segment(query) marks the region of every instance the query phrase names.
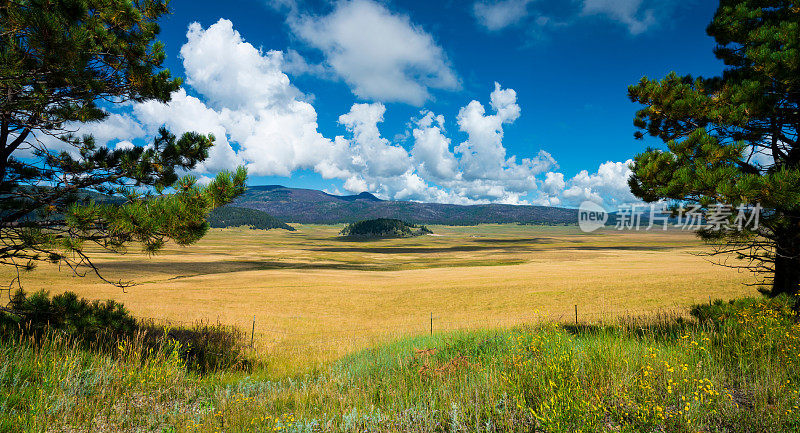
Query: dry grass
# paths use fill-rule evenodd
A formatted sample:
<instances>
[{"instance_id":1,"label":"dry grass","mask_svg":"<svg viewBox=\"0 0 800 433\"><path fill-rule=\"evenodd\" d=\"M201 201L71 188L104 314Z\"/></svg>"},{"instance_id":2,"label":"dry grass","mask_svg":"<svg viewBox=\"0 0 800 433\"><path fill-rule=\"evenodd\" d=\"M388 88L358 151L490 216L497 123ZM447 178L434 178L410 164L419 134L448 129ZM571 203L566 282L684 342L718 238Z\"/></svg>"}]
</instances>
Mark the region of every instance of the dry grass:
<instances>
[{"instance_id":1,"label":"dry grass","mask_svg":"<svg viewBox=\"0 0 800 433\"><path fill-rule=\"evenodd\" d=\"M432 227L437 236L370 242L345 242L334 238L341 227L303 225L296 232L235 229L213 230L201 242L188 248L170 247L153 258L133 252L123 256L100 254L96 260L107 277L140 282L125 293L90 276L85 278L72 277L55 266L45 265L22 277L27 291L44 288L54 293L69 290L88 298L112 299L122 302L138 316L186 322L208 320L237 325L249 331L255 315L257 340L261 348L303 351L324 351L327 358L390 336L428 331L432 312L435 330L515 325L543 317L573 320L576 303L582 320L595 320L628 313L642 313L666 309L683 309L693 303L706 301L711 297L725 299L755 294L755 290L742 284L751 281L751 276L713 265L694 254L706 248L692 234L679 232L637 233L608 231L587 235L572 227L543 227L508 225L485 225L474 227ZM10 279L7 268L1 278Z\"/></svg>"}]
</instances>

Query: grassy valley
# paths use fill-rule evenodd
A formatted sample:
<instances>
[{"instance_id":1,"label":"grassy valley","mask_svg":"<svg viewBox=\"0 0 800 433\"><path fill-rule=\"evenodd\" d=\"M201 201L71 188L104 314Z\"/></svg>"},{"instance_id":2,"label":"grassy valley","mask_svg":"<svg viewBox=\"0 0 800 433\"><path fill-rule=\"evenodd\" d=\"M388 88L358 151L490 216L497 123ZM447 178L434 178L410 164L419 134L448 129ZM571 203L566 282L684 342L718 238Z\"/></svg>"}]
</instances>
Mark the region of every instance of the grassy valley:
<instances>
[{"instance_id":1,"label":"grassy valley","mask_svg":"<svg viewBox=\"0 0 800 433\"><path fill-rule=\"evenodd\" d=\"M370 0L232 2L148 0L80 1L24 0L0 2L0 282L0 433L800 433L800 8L797 1L739 0L682 3L652 0L409 2Z\"/></svg>"},{"instance_id":2,"label":"grassy valley","mask_svg":"<svg viewBox=\"0 0 800 433\"><path fill-rule=\"evenodd\" d=\"M155 257L101 255L97 263L107 276L127 275L142 283L124 292L89 278L74 278L67 287L57 267L45 265L25 276L28 290L73 291L92 299L110 298L123 303L136 320L162 331L150 334L135 333L109 346L94 346L61 331L29 336L4 337L0 352L0 426L7 432L27 431L316 432L416 431L421 432L495 431L592 432L792 431L798 425L800 334L786 300L726 300L756 295L748 276L707 263L699 254L707 248L688 232L600 232L585 235L573 227L498 225L431 228L438 236L352 241L337 236L343 227L299 225L296 230L214 229L192 249L171 246ZM239 355L210 369L198 369L191 348L204 341L228 341L202 350ZM229 337L209 339L213 330Z\"/></svg>"},{"instance_id":3,"label":"grassy valley","mask_svg":"<svg viewBox=\"0 0 800 433\"><path fill-rule=\"evenodd\" d=\"M89 299L112 299L122 303L138 317L189 323L202 320L225 323L250 332L255 317L256 346L266 351L276 351L305 361L330 360L358 349L411 334L429 332L432 313L434 331L512 326L544 320L574 320L576 304L581 320L607 320L626 315L642 315L667 310L686 314L689 305L708 301L709 297L729 299L758 293L743 284L752 280L749 275L712 265L696 253L707 250L692 234L684 232L620 232L613 230L584 234L575 227L502 225L458 226L431 226L435 235L370 241L342 239L339 234L343 226L296 225L297 231L233 229L212 229L206 237L189 249L169 244L162 253L151 257L134 251L122 256L97 252L96 264L108 279L129 279L139 283L124 292L97 279L71 277L54 265L43 264L25 276L25 287L30 292L45 288L54 294L69 290Z\"/></svg>"},{"instance_id":4,"label":"grassy valley","mask_svg":"<svg viewBox=\"0 0 800 433\"><path fill-rule=\"evenodd\" d=\"M304 432L325 431L359 432L374 431L455 432L459 431L630 432L653 431L688 432L706 431L789 432L800 427L797 366L800 331L784 301L745 300L729 303L721 302L696 308L693 319L664 316L621 319L605 325L542 323L503 329L480 329L410 336L318 365L295 365L292 372L276 373L269 356L247 369L226 369L202 375L188 370L175 345L142 355L140 340L122 341L109 353L91 352L56 334L38 342L24 338L4 343L0 352L0 428L4 431L109 431L231 432L258 431Z\"/></svg>"}]
</instances>

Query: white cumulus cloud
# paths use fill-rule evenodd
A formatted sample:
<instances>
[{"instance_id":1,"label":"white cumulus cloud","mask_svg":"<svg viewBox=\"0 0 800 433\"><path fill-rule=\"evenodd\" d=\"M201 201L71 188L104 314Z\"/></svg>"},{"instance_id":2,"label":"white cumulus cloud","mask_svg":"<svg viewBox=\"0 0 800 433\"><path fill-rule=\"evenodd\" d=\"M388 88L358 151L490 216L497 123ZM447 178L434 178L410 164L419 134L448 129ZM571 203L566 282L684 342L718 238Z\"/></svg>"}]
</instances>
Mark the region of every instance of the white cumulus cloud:
<instances>
[{"instance_id":1,"label":"white cumulus cloud","mask_svg":"<svg viewBox=\"0 0 800 433\"><path fill-rule=\"evenodd\" d=\"M456 203L526 203L524 197L537 188L537 175L556 167L556 162L547 152L541 151L532 158L509 157L503 144L503 125L512 124L520 115L520 108L516 101L516 92L496 84L489 97L492 113L488 114L481 102L471 101L461 109L457 121L460 129L467 134L467 139L453 149L445 128L446 117L424 110L419 118L413 121L413 144L410 151L382 136L379 127L386 109L382 103L354 104L349 112L339 117L339 122L347 129L348 135L335 137L332 156L316 167L324 177L345 179L344 188L350 192L370 191L385 198Z\"/></svg>"},{"instance_id":2,"label":"white cumulus cloud","mask_svg":"<svg viewBox=\"0 0 800 433\"><path fill-rule=\"evenodd\" d=\"M341 137L336 137L337 144L347 147L340 150L339 156L344 156L346 160L342 168L359 173L370 178L387 178L402 175L411 168L408 152L402 147L391 143L386 139L382 137L378 129L378 123L382 122L386 108L380 102L371 104L354 104L351 108L350 112L339 117L339 123L345 126L352 135L351 140L346 140Z\"/></svg>"},{"instance_id":3,"label":"white cumulus cloud","mask_svg":"<svg viewBox=\"0 0 800 433\"><path fill-rule=\"evenodd\" d=\"M427 177L438 180L457 179L459 175L458 170L458 160L450 150L451 140L445 136L444 127L444 117L440 115L435 115L431 112L426 112L422 118L418 120L412 134L415 141L411 151L414 162L418 166L418 171Z\"/></svg>"},{"instance_id":4,"label":"white cumulus cloud","mask_svg":"<svg viewBox=\"0 0 800 433\"><path fill-rule=\"evenodd\" d=\"M495 88L490 97L493 114L487 114L484 106L479 102L474 100L460 110L457 120L460 130L468 134L468 139L455 148L455 152L460 155L460 166L467 179L502 179L509 171L516 168L514 161L506 159L506 150L502 143L504 131L503 124L514 122L520 116L520 108L516 101L516 92L512 89L502 89L499 83L495 83Z\"/></svg>"},{"instance_id":5,"label":"white cumulus cloud","mask_svg":"<svg viewBox=\"0 0 800 433\"><path fill-rule=\"evenodd\" d=\"M209 158L199 170L209 172L242 164L246 164L251 173L257 175L290 175L295 169L315 167L332 149L332 143L317 131L317 115L313 106L302 99L302 93L291 84L287 75L282 72L283 53L279 51L262 52L243 40L230 21L222 19L205 30L196 22L188 27L187 40L181 51L188 84L202 95L203 100L189 95L182 89L176 92L169 103L147 102L134 109L140 120L152 129L164 124L177 133L192 131L215 134L216 141ZM238 149L234 150L231 143L237 143Z\"/></svg>"},{"instance_id":6,"label":"white cumulus cloud","mask_svg":"<svg viewBox=\"0 0 800 433\"><path fill-rule=\"evenodd\" d=\"M137 118L146 129L149 135L154 135L160 126L166 126L174 135L179 135L185 132L193 131L203 134L213 134L215 138L215 144L209 152L209 158L198 167L198 171L209 172L231 168L243 163L230 144L226 128L222 123L219 113L209 107L197 97L189 96L183 88L173 93L170 102L165 104L157 101L149 101L136 105L133 110Z\"/></svg>"},{"instance_id":7,"label":"white cumulus cloud","mask_svg":"<svg viewBox=\"0 0 800 433\"><path fill-rule=\"evenodd\" d=\"M281 71L282 55L281 51L271 51L264 53L242 39L241 35L234 29L231 21L222 19L205 30L196 22L188 26L187 41L180 50L188 85L203 94L207 102L216 107L236 108L261 108L266 105L277 105L284 104L300 93L289 82L289 78Z\"/></svg>"},{"instance_id":8,"label":"white cumulus cloud","mask_svg":"<svg viewBox=\"0 0 800 433\"><path fill-rule=\"evenodd\" d=\"M188 86L175 92L168 103L153 101L130 104L125 114L114 114L104 121L83 125L79 133L94 133L99 142L120 148L131 147L136 139L150 140L163 125L177 135L189 131L214 135L215 142L208 159L194 171L204 182L220 170L246 165L253 175L290 176L299 169L313 170L326 179L339 179L342 189L351 192L369 191L383 198L464 204L493 202L515 204L572 204L586 199L601 200L614 203L631 198L625 182L629 173L626 163L605 162L595 173L583 172L568 180L559 172L555 159L543 150L524 157L509 154L504 143L504 130L515 123L522 114L515 91L495 83L487 101L467 101L454 120L425 109L409 123L411 145L384 137L380 130L387 108L382 102L355 103L337 121L343 133L331 139L319 133L316 109L283 71L287 68L283 52L257 49L244 40L229 21L222 19L207 28L193 23L188 30L186 43L181 50ZM448 128L460 133L457 140L450 134Z\"/></svg>"},{"instance_id":9,"label":"white cumulus cloud","mask_svg":"<svg viewBox=\"0 0 800 433\"><path fill-rule=\"evenodd\" d=\"M629 167L633 160L622 162L608 161L600 165L595 173L591 173L587 170L583 170L573 177L566 181L562 173L554 172L547 172L541 190L542 194L536 202L543 204L561 204L576 206L585 201L591 201L605 206L610 209L626 203L631 203L640 201L631 193L627 182L632 173Z\"/></svg>"},{"instance_id":10,"label":"white cumulus cloud","mask_svg":"<svg viewBox=\"0 0 800 433\"><path fill-rule=\"evenodd\" d=\"M541 189L544 193L555 196L560 194L564 190L566 186L563 173L549 172L545 174L545 179Z\"/></svg>"},{"instance_id":11,"label":"white cumulus cloud","mask_svg":"<svg viewBox=\"0 0 800 433\"><path fill-rule=\"evenodd\" d=\"M382 4L369 0L351 0L338 2L331 13L323 16L292 14L288 21L294 33L311 47L322 52L329 67L352 88L353 93L360 98L384 102L402 102L420 106L430 97L429 89L456 89L459 85L459 79L449 65L443 50L425 30L411 22L408 17L391 11Z\"/></svg>"},{"instance_id":12,"label":"white cumulus cloud","mask_svg":"<svg viewBox=\"0 0 800 433\"><path fill-rule=\"evenodd\" d=\"M144 132L139 124L128 114L111 113L103 122L94 122L87 124L81 129L81 133L91 135L96 139L98 143L104 143L114 140L126 140L132 137L140 137Z\"/></svg>"}]
</instances>

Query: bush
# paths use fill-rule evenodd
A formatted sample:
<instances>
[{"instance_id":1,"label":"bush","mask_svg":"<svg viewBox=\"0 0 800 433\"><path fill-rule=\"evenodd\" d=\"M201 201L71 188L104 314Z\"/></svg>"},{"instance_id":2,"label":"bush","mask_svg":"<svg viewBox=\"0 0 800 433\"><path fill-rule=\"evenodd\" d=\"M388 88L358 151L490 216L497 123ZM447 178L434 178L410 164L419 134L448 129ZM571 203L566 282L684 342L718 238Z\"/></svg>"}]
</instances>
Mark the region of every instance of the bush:
<instances>
[{"instance_id":1,"label":"bush","mask_svg":"<svg viewBox=\"0 0 800 433\"><path fill-rule=\"evenodd\" d=\"M198 322L188 327L173 327L168 324L160 324L153 321L146 321L139 324L141 330L145 336L145 346L151 346L158 345L160 341L166 340L176 342L180 345L180 356L185 361L188 368L203 373L231 369L249 370L252 364L246 355L247 344L245 334L237 328L220 324L213 324Z\"/></svg>"},{"instance_id":2,"label":"bush","mask_svg":"<svg viewBox=\"0 0 800 433\"><path fill-rule=\"evenodd\" d=\"M137 321L121 304L112 300L102 301L90 301L68 292L51 297L47 291L39 291L29 296L23 291L18 291L12 298L7 308L0 313L0 338L7 339L25 336L40 342L53 333L59 333L83 347L106 353L113 353L121 341L141 340L142 359L163 349L175 346L188 369L203 373L223 369L247 369L252 364L246 356L245 334L234 327L199 322L188 327L159 324L152 321Z\"/></svg>"},{"instance_id":3,"label":"bush","mask_svg":"<svg viewBox=\"0 0 800 433\"><path fill-rule=\"evenodd\" d=\"M69 291L52 297L45 291L38 291L29 296L21 290L15 293L8 306L7 311L0 315L0 325L3 335L25 333L38 337L48 330L59 331L88 343L99 343L133 337L137 329L136 321L122 305L112 300L104 301L91 301L81 298Z\"/></svg>"}]
</instances>

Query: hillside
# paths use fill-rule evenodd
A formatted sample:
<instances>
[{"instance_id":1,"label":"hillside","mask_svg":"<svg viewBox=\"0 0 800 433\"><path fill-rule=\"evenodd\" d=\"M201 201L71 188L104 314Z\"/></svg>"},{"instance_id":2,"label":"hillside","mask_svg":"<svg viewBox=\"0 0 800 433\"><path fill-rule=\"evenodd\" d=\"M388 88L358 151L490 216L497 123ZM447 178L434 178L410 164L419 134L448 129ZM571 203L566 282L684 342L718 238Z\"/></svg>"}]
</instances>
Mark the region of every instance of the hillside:
<instances>
[{"instance_id":1,"label":"hillside","mask_svg":"<svg viewBox=\"0 0 800 433\"><path fill-rule=\"evenodd\" d=\"M260 210L230 206L225 206L213 210L210 214L207 220L211 227L218 228L249 226L254 229L261 229L266 230L276 228L294 231L295 229L282 221Z\"/></svg>"},{"instance_id":2,"label":"hillside","mask_svg":"<svg viewBox=\"0 0 800 433\"><path fill-rule=\"evenodd\" d=\"M338 196L315 190L270 185L249 187L245 193L232 203L232 206L261 210L281 220L290 222L327 224L346 223L367 219L392 218L422 224L469 225L484 223L566 224L577 224L577 210L542 206L523 206L496 204L463 206L459 205L402 201L384 201L367 192L356 195Z\"/></svg>"},{"instance_id":3,"label":"hillside","mask_svg":"<svg viewBox=\"0 0 800 433\"><path fill-rule=\"evenodd\" d=\"M410 237L419 236L432 233L427 227L407 223L397 219L379 218L378 219L366 220L357 222L350 224L341 231L341 235L352 238L369 239L403 238Z\"/></svg>"}]
</instances>

